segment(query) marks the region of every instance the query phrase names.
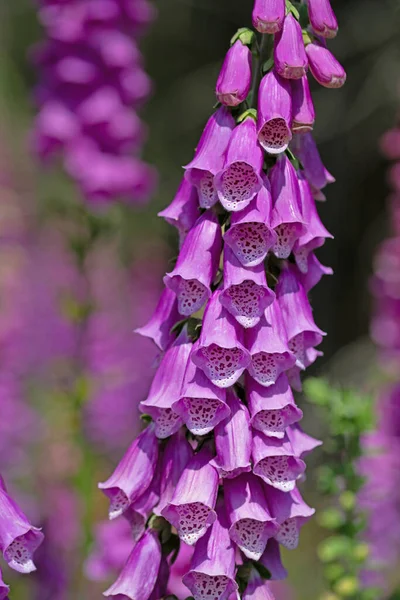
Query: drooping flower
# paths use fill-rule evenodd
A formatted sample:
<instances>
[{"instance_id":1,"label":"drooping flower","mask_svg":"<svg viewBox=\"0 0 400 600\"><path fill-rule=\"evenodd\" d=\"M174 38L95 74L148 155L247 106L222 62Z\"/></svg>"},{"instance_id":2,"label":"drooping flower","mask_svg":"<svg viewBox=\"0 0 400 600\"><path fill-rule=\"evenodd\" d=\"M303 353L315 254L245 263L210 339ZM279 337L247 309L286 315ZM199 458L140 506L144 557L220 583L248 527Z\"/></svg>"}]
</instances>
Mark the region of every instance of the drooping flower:
<instances>
[{"instance_id":1,"label":"drooping flower","mask_svg":"<svg viewBox=\"0 0 400 600\"><path fill-rule=\"evenodd\" d=\"M222 105L235 107L245 100L250 90L251 82L251 53L248 47L242 43L239 38L228 51L221 69L216 86L216 97Z\"/></svg>"},{"instance_id":2,"label":"drooping flower","mask_svg":"<svg viewBox=\"0 0 400 600\"><path fill-rule=\"evenodd\" d=\"M339 88L343 86L346 80L346 74L344 69L342 66L328 49L323 46L316 43L307 45L306 50L311 72L316 81L325 87L330 88Z\"/></svg>"},{"instance_id":3,"label":"drooping flower","mask_svg":"<svg viewBox=\"0 0 400 600\"><path fill-rule=\"evenodd\" d=\"M260 84L258 99L257 123L258 139L263 149L270 154L280 154L286 150L292 137L291 126L292 128L292 95L290 83L281 77L274 71L270 71L263 78Z\"/></svg>"},{"instance_id":4,"label":"drooping flower","mask_svg":"<svg viewBox=\"0 0 400 600\"><path fill-rule=\"evenodd\" d=\"M276 34L282 27L285 15L285 0L255 0L252 17L254 27L262 34Z\"/></svg>"},{"instance_id":5,"label":"drooping flower","mask_svg":"<svg viewBox=\"0 0 400 600\"><path fill-rule=\"evenodd\" d=\"M285 18L283 25L282 31L278 33L275 39L275 48L274 53L275 69L280 76L287 79L300 79L305 75L308 67L308 61L303 41L301 28L298 22L290 12Z\"/></svg>"},{"instance_id":6,"label":"drooping flower","mask_svg":"<svg viewBox=\"0 0 400 600\"><path fill-rule=\"evenodd\" d=\"M311 25L314 32L319 35L325 38L333 38L336 36L338 29L337 21L329 0L308 0L308 12Z\"/></svg>"}]
</instances>

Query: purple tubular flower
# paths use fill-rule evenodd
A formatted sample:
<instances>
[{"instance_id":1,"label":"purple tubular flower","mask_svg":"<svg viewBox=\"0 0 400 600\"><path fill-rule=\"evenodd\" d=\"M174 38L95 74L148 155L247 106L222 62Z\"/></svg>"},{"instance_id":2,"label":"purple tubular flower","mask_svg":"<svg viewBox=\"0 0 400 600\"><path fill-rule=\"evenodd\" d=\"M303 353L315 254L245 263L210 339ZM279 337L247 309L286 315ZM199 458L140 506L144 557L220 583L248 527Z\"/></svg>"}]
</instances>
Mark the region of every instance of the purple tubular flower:
<instances>
[{"instance_id":1,"label":"purple tubular flower","mask_svg":"<svg viewBox=\"0 0 400 600\"><path fill-rule=\"evenodd\" d=\"M224 497L226 510L230 524L229 535L247 558L258 561L264 552L268 539L275 536L279 529L277 524L268 511L262 483L260 479L249 472L232 479L224 479Z\"/></svg>"},{"instance_id":2,"label":"purple tubular flower","mask_svg":"<svg viewBox=\"0 0 400 600\"><path fill-rule=\"evenodd\" d=\"M301 528L310 518L316 511L307 505L302 498L297 488L288 493L286 493L270 487L266 491L266 495L270 512L279 524L279 530L274 538L283 546L291 550L297 548L299 540L299 533Z\"/></svg>"},{"instance_id":3,"label":"purple tubular flower","mask_svg":"<svg viewBox=\"0 0 400 600\"><path fill-rule=\"evenodd\" d=\"M250 355L243 345L243 331L237 322L222 305L220 301L221 291L215 291L207 306L204 316L203 324L198 346L192 351L191 358L196 365L203 370L212 383L219 387L224 388L231 386L238 380L250 362Z\"/></svg>"},{"instance_id":4,"label":"purple tubular flower","mask_svg":"<svg viewBox=\"0 0 400 600\"><path fill-rule=\"evenodd\" d=\"M210 211L206 211L197 221L188 234L181 248L176 265L172 272L165 274L164 284L176 294L178 301L178 310L181 315L189 316L201 308L211 295L210 286L217 272L222 243L221 230L216 216Z\"/></svg>"},{"instance_id":5,"label":"purple tubular flower","mask_svg":"<svg viewBox=\"0 0 400 600\"><path fill-rule=\"evenodd\" d=\"M307 293L314 287L318 284L321 279L323 275L333 275L333 270L329 267L324 266L320 263L314 253L311 252L308 256L307 261L307 272L302 274L299 270L299 278L304 289Z\"/></svg>"},{"instance_id":6,"label":"purple tubular flower","mask_svg":"<svg viewBox=\"0 0 400 600\"><path fill-rule=\"evenodd\" d=\"M313 319L311 307L305 291L299 279L294 270L288 266L282 270L276 289L277 300L281 309L286 329L289 342L289 349L296 357L296 365L302 369L306 369L306 350L320 344L325 333L317 327Z\"/></svg>"},{"instance_id":7,"label":"purple tubular flower","mask_svg":"<svg viewBox=\"0 0 400 600\"><path fill-rule=\"evenodd\" d=\"M187 367L179 400L173 404L173 410L180 416L187 427L194 435L205 435L214 429L217 424L230 415L230 410L225 400L226 396L226 391L214 385L206 376L202 370L197 367L192 361L188 361ZM194 350L197 346L197 342L193 346Z\"/></svg>"},{"instance_id":8,"label":"purple tubular flower","mask_svg":"<svg viewBox=\"0 0 400 600\"><path fill-rule=\"evenodd\" d=\"M253 25L261 34L274 34L281 30L285 15L285 0L255 0L252 16Z\"/></svg>"},{"instance_id":9,"label":"purple tubular flower","mask_svg":"<svg viewBox=\"0 0 400 600\"><path fill-rule=\"evenodd\" d=\"M326 185L335 181L334 177L330 174L324 166L314 139L311 133L307 133L293 137L291 148L302 164L304 169L304 173L311 186L315 199L325 200L325 197L320 192Z\"/></svg>"},{"instance_id":10,"label":"purple tubular flower","mask_svg":"<svg viewBox=\"0 0 400 600\"><path fill-rule=\"evenodd\" d=\"M183 582L190 590L195 600L228 600L231 594L237 594L238 587L235 578L235 549L229 534L227 518L225 512L224 507L220 505L217 510L217 517L209 531L201 539L196 545L195 551L192 559L190 571L183 578Z\"/></svg>"},{"instance_id":11,"label":"purple tubular flower","mask_svg":"<svg viewBox=\"0 0 400 600\"><path fill-rule=\"evenodd\" d=\"M246 208L241 211L232 213L231 218L230 228L226 233L224 237L224 241L232 250L240 262L246 267L254 267L263 263L271 247L276 241L276 235L271 226L271 219L272 201L268 179L265 178L264 184L254 200Z\"/></svg>"},{"instance_id":12,"label":"purple tubular flower","mask_svg":"<svg viewBox=\"0 0 400 600\"><path fill-rule=\"evenodd\" d=\"M304 175L300 172L298 175L299 181L301 204L303 217L307 224L307 228L304 234L297 240L293 249L297 266L302 273L307 273L308 269L308 257L310 252L323 245L326 238L331 238L333 237L324 226L319 217L310 186Z\"/></svg>"},{"instance_id":13,"label":"purple tubular flower","mask_svg":"<svg viewBox=\"0 0 400 600\"><path fill-rule=\"evenodd\" d=\"M211 208L218 200L218 198L214 184L214 175L222 169L224 162L226 150L233 130L235 126L235 121L228 109L221 107L212 115L206 125L197 147L194 158L189 164L184 167L186 171L185 176L188 181L197 188L199 197L199 203L202 208Z\"/></svg>"},{"instance_id":14,"label":"purple tubular flower","mask_svg":"<svg viewBox=\"0 0 400 600\"><path fill-rule=\"evenodd\" d=\"M175 338L174 334L170 330L180 318L180 314L178 310L177 299L175 293L171 290L167 288L162 291L160 299L154 312L147 324L142 327L134 331L140 335L152 339L157 346L163 351L168 348Z\"/></svg>"},{"instance_id":15,"label":"purple tubular flower","mask_svg":"<svg viewBox=\"0 0 400 600\"><path fill-rule=\"evenodd\" d=\"M218 172L215 177L215 185L220 202L227 211L235 212L244 209L258 193L262 186L261 172L263 163L263 153L257 141L256 125L253 118L248 117L234 129L227 150L223 169Z\"/></svg>"},{"instance_id":16,"label":"purple tubular flower","mask_svg":"<svg viewBox=\"0 0 400 600\"><path fill-rule=\"evenodd\" d=\"M266 548L260 560L261 564L270 572L272 581L277 581L286 579L288 574L281 561L280 548L279 544L276 539L272 538L268 540Z\"/></svg>"},{"instance_id":17,"label":"purple tubular flower","mask_svg":"<svg viewBox=\"0 0 400 600\"><path fill-rule=\"evenodd\" d=\"M268 387L262 386L249 377L246 381L246 388L248 392L248 399L251 416L251 424L253 428L258 430L268 436L283 439L286 428L302 419L303 413L295 404L292 392L286 375L283 372L278 378L275 384Z\"/></svg>"},{"instance_id":18,"label":"purple tubular flower","mask_svg":"<svg viewBox=\"0 0 400 600\"><path fill-rule=\"evenodd\" d=\"M162 461L160 489L160 498L158 503L153 512L160 517L162 511L171 500L180 478L189 461L193 456L193 451L186 438L183 428L174 435L169 438L165 446Z\"/></svg>"},{"instance_id":19,"label":"purple tubular flower","mask_svg":"<svg viewBox=\"0 0 400 600\"><path fill-rule=\"evenodd\" d=\"M134 541L138 541L146 530L146 523L154 508L160 500L160 483L161 475L159 465L157 465L157 470L149 486L141 496L127 508L123 515L130 525L131 529L131 534Z\"/></svg>"},{"instance_id":20,"label":"purple tubular flower","mask_svg":"<svg viewBox=\"0 0 400 600\"><path fill-rule=\"evenodd\" d=\"M300 426L296 423L297 424L290 425L287 429L287 436L294 450L296 455L302 458L308 454L316 448L322 445L322 441L312 437L305 433Z\"/></svg>"},{"instance_id":21,"label":"purple tubular flower","mask_svg":"<svg viewBox=\"0 0 400 600\"><path fill-rule=\"evenodd\" d=\"M302 384L300 374L302 369L296 365L291 368L292 369L287 370L286 374L290 385L293 390L300 392L302 391ZM306 368L312 365L319 357L323 356L323 353L312 348L308 348L305 352L305 358L306 356L305 364Z\"/></svg>"},{"instance_id":22,"label":"purple tubular flower","mask_svg":"<svg viewBox=\"0 0 400 600\"><path fill-rule=\"evenodd\" d=\"M346 72L342 66L328 49L321 45L314 43L307 45L306 50L311 72L313 76L320 85L329 88L339 88L343 86L346 80Z\"/></svg>"},{"instance_id":23,"label":"purple tubular flower","mask_svg":"<svg viewBox=\"0 0 400 600\"><path fill-rule=\"evenodd\" d=\"M232 107L237 106L246 99L250 89L251 83L251 72L252 56L249 48L238 39L231 47L227 53L218 78L216 86L216 95L219 102L224 105Z\"/></svg>"},{"instance_id":24,"label":"purple tubular flower","mask_svg":"<svg viewBox=\"0 0 400 600\"><path fill-rule=\"evenodd\" d=\"M0 600L7 600L10 589L8 585L3 581L1 570L0 571Z\"/></svg>"},{"instance_id":25,"label":"purple tubular flower","mask_svg":"<svg viewBox=\"0 0 400 600\"><path fill-rule=\"evenodd\" d=\"M291 127L292 125L292 103L290 82L279 76L276 72L272 70L264 76L260 84L258 95L257 128L258 140L263 149L270 154L278 154L286 150L292 137Z\"/></svg>"},{"instance_id":26,"label":"purple tubular flower","mask_svg":"<svg viewBox=\"0 0 400 600\"><path fill-rule=\"evenodd\" d=\"M292 129L293 133L304 133L312 131L315 119L315 112L307 75L306 75L301 78L291 81L292 109Z\"/></svg>"},{"instance_id":27,"label":"purple tubular flower","mask_svg":"<svg viewBox=\"0 0 400 600\"><path fill-rule=\"evenodd\" d=\"M269 583L262 578L253 567L248 584L242 596L242 600L275 600L275 597L270 587Z\"/></svg>"},{"instance_id":28,"label":"purple tubular flower","mask_svg":"<svg viewBox=\"0 0 400 600\"><path fill-rule=\"evenodd\" d=\"M121 515L128 507L131 503L136 501L148 488L153 478L156 467L158 455L158 440L155 434L155 425L152 423L135 439L109 479L103 483L99 483L98 486L110 500L109 518L113 519Z\"/></svg>"},{"instance_id":29,"label":"purple tubular flower","mask_svg":"<svg viewBox=\"0 0 400 600\"><path fill-rule=\"evenodd\" d=\"M200 539L215 520L216 516L214 509L218 491L218 473L210 464L211 455L207 447L198 452L187 464L182 473L170 502L161 511L162 516L170 522L177 530L182 541L189 545L194 545Z\"/></svg>"},{"instance_id":30,"label":"purple tubular flower","mask_svg":"<svg viewBox=\"0 0 400 600\"><path fill-rule=\"evenodd\" d=\"M243 473L251 471L251 462L252 436L250 424L250 417L246 407L237 397L230 388L227 392L227 403L231 411L230 416L216 426L214 434L217 456L211 461L211 465L217 470L220 478L234 478Z\"/></svg>"},{"instance_id":31,"label":"purple tubular flower","mask_svg":"<svg viewBox=\"0 0 400 600\"><path fill-rule=\"evenodd\" d=\"M297 457L294 449L287 436L280 440L275 438L268 437L258 431L254 431L253 436L253 448L252 453L254 464L253 472L264 480L267 484L284 492L288 492L293 490L296 484L297 479L304 473L306 466L303 460Z\"/></svg>"},{"instance_id":32,"label":"purple tubular flower","mask_svg":"<svg viewBox=\"0 0 400 600\"><path fill-rule=\"evenodd\" d=\"M248 368L249 373L260 385L268 387L274 385L280 374L293 366L296 360L288 346L288 340L282 314L278 302L274 301L265 311L265 315L259 324L254 328L246 332L246 346L251 355L251 363Z\"/></svg>"},{"instance_id":33,"label":"purple tubular flower","mask_svg":"<svg viewBox=\"0 0 400 600\"><path fill-rule=\"evenodd\" d=\"M161 548L156 531L148 530L134 547L121 573L116 581L103 595L118 600L148 600L150 597L156 584L161 562Z\"/></svg>"},{"instance_id":34,"label":"purple tubular flower","mask_svg":"<svg viewBox=\"0 0 400 600\"><path fill-rule=\"evenodd\" d=\"M0 549L3 554L4 559L11 568L21 573L29 573L36 570L33 560L33 554L43 541L44 536L38 528L32 526L25 515L14 501L8 494L1 479L0 492ZM3 583L3 590L7 587ZM0 594L2 593L0 585Z\"/></svg>"},{"instance_id":35,"label":"purple tubular flower","mask_svg":"<svg viewBox=\"0 0 400 600\"><path fill-rule=\"evenodd\" d=\"M225 246L224 253L224 284L223 291L220 296L220 302L235 318L239 324L246 329L254 327L260 320L265 310L275 299L275 294L268 288L264 266L260 264L255 267L244 267L239 261L229 246Z\"/></svg>"},{"instance_id":36,"label":"purple tubular flower","mask_svg":"<svg viewBox=\"0 0 400 600\"><path fill-rule=\"evenodd\" d=\"M182 420L178 414L173 410L172 405L178 399L190 353L192 348L192 344L187 334L187 328L185 327L175 343L167 350L162 359L154 378L147 398L139 404L141 410L150 414L154 420L155 424L155 433L158 438L165 439L177 431L182 425Z\"/></svg>"},{"instance_id":37,"label":"purple tubular flower","mask_svg":"<svg viewBox=\"0 0 400 600\"><path fill-rule=\"evenodd\" d=\"M199 205L197 189L184 178L180 184L176 194L172 202L165 209L158 213L158 216L164 218L166 222L174 227L178 230L180 239L180 244L182 244L187 234L195 223L199 216Z\"/></svg>"},{"instance_id":38,"label":"purple tubular flower","mask_svg":"<svg viewBox=\"0 0 400 600\"><path fill-rule=\"evenodd\" d=\"M308 12L311 25L314 32L319 35L325 38L333 38L336 36L338 29L338 24L329 0L308 0Z\"/></svg>"},{"instance_id":39,"label":"purple tubular flower","mask_svg":"<svg viewBox=\"0 0 400 600\"><path fill-rule=\"evenodd\" d=\"M285 18L282 31L276 36L274 53L275 69L280 76L289 79L299 79L305 75L308 65L307 56L304 47L301 26L290 12Z\"/></svg>"},{"instance_id":40,"label":"purple tubular flower","mask_svg":"<svg viewBox=\"0 0 400 600\"><path fill-rule=\"evenodd\" d=\"M270 174L271 190L273 202L273 207L271 224L277 235L277 240L272 248L272 252L279 258L288 258L296 241L305 231L305 222L300 210L300 191L298 179L296 171L286 155L282 155L271 170Z\"/></svg>"}]
</instances>

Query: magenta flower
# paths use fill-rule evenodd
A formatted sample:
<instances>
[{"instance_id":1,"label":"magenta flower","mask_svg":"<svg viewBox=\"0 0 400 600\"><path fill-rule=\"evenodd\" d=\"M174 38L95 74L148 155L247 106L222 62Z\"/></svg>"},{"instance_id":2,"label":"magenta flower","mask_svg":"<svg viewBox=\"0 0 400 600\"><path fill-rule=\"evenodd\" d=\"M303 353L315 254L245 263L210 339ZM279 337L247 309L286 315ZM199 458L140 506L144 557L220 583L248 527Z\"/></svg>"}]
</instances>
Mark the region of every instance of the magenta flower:
<instances>
[{"instance_id":1,"label":"magenta flower","mask_svg":"<svg viewBox=\"0 0 400 600\"><path fill-rule=\"evenodd\" d=\"M234 478L243 473L251 471L251 459L252 437L250 423L250 417L247 409L244 405L231 390L228 390L226 400L231 412L227 418L216 426L215 431L215 443L217 455L211 462L221 478Z\"/></svg>"},{"instance_id":2,"label":"magenta flower","mask_svg":"<svg viewBox=\"0 0 400 600\"><path fill-rule=\"evenodd\" d=\"M268 181L266 178L264 183L256 197L248 206L239 212L232 213L230 228L224 236L224 241L232 250L235 254L238 260L246 267L254 267L263 263L271 247L276 241L276 235L272 229L271 224L271 220L272 200Z\"/></svg>"},{"instance_id":3,"label":"magenta flower","mask_svg":"<svg viewBox=\"0 0 400 600\"><path fill-rule=\"evenodd\" d=\"M257 142L257 134L255 121L251 118L247 118L234 129L227 148L223 169L216 174L215 184L219 200L225 209L232 212L239 211L246 207L262 187L261 171L263 163L263 153Z\"/></svg>"},{"instance_id":4,"label":"magenta flower","mask_svg":"<svg viewBox=\"0 0 400 600\"><path fill-rule=\"evenodd\" d=\"M293 79L291 82L292 110L292 131L295 133L305 133L313 129L315 118L315 112L308 80L306 75L299 79Z\"/></svg>"},{"instance_id":5,"label":"magenta flower","mask_svg":"<svg viewBox=\"0 0 400 600\"><path fill-rule=\"evenodd\" d=\"M199 205L203 208L210 208L218 201L218 197L214 183L214 177L222 168L224 163L225 153L233 130L235 126L235 122L231 114L225 107L221 107L216 113L214 113L207 123L196 149L195 155L193 159L189 164L185 166L185 176L188 181L197 188L199 197Z\"/></svg>"},{"instance_id":6,"label":"magenta flower","mask_svg":"<svg viewBox=\"0 0 400 600\"><path fill-rule=\"evenodd\" d=\"M177 392L181 387L192 346L185 327L175 343L165 352L154 378L147 398L140 403L141 410L151 415L155 424L155 435L161 439L165 439L178 431L182 425L182 421L179 415L173 409L173 405L177 398Z\"/></svg>"},{"instance_id":7,"label":"magenta flower","mask_svg":"<svg viewBox=\"0 0 400 600\"><path fill-rule=\"evenodd\" d=\"M268 505L273 516L279 525L279 529L275 538L280 544L289 549L294 549L298 546L300 528L311 518L315 511L306 504L302 498L297 488L288 493L285 493L270 486L266 492Z\"/></svg>"},{"instance_id":8,"label":"magenta flower","mask_svg":"<svg viewBox=\"0 0 400 600\"><path fill-rule=\"evenodd\" d=\"M191 358L196 365L203 370L212 383L219 387L224 388L231 386L238 380L250 362L250 355L243 345L243 331L237 322L220 303L221 291L215 291L209 302L204 317L203 325L198 346L192 350Z\"/></svg>"},{"instance_id":9,"label":"magenta flower","mask_svg":"<svg viewBox=\"0 0 400 600\"><path fill-rule=\"evenodd\" d=\"M0 600L7 600L10 589L9 587L3 580L1 570L0 573Z\"/></svg>"},{"instance_id":10,"label":"magenta flower","mask_svg":"<svg viewBox=\"0 0 400 600\"><path fill-rule=\"evenodd\" d=\"M196 545L189 572L183 578L183 582L190 590L195 600L205 600L211 596L218 600L227 600L232 593L236 593L238 588L235 578L235 549L229 535L228 523L224 508L220 505L217 510L217 517L212 526L206 534Z\"/></svg>"},{"instance_id":11,"label":"magenta flower","mask_svg":"<svg viewBox=\"0 0 400 600\"><path fill-rule=\"evenodd\" d=\"M215 520L216 514L214 510L218 491L218 473L210 464L211 455L207 449L203 449L189 461L183 471L170 501L163 509L161 513L177 530L182 541L193 546L205 533Z\"/></svg>"},{"instance_id":12,"label":"magenta flower","mask_svg":"<svg viewBox=\"0 0 400 600\"><path fill-rule=\"evenodd\" d=\"M182 244L186 236L197 220L199 216L199 202L197 189L184 178L183 178L175 196L170 205L157 214L164 219L167 223L173 226L178 230L181 244Z\"/></svg>"},{"instance_id":13,"label":"magenta flower","mask_svg":"<svg viewBox=\"0 0 400 600\"><path fill-rule=\"evenodd\" d=\"M280 545L274 537L268 540L266 548L262 556L260 561L263 566L270 572L272 581L279 581L287 578L287 572L283 565L281 560L280 549Z\"/></svg>"},{"instance_id":14,"label":"magenta flower","mask_svg":"<svg viewBox=\"0 0 400 600\"><path fill-rule=\"evenodd\" d=\"M129 506L133 502L139 498L146 490L149 486L154 475L158 456L158 440L155 434L155 428L154 424L150 424L138 437L132 444L109 479L103 483L99 483L98 486L110 500L109 517L113 519L121 515Z\"/></svg>"},{"instance_id":15,"label":"magenta flower","mask_svg":"<svg viewBox=\"0 0 400 600\"><path fill-rule=\"evenodd\" d=\"M275 69L278 75L287 79L300 79L305 75L308 67L308 61L304 46L301 27L297 21L290 12L285 18L282 31L275 37L275 49L274 53Z\"/></svg>"},{"instance_id":16,"label":"magenta flower","mask_svg":"<svg viewBox=\"0 0 400 600\"><path fill-rule=\"evenodd\" d=\"M292 106L291 87L289 82L281 77L274 71L270 71L263 78L260 84L258 99L257 123L258 139L264 150L270 154L278 154L286 150L292 137L291 126L292 128Z\"/></svg>"},{"instance_id":17,"label":"magenta flower","mask_svg":"<svg viewBox=\"0 0 400 600\"><path fill-rule=\"evenodd\" d=\"M177 486L179 480L188 463L193 456L193 451L182 430L182 429L169 438L166 444L161 464L161 475L159 501L157 505L154 509L154 514L161 515L162 511L170 502Z\"/></svg>"},{"instance_id":18,"label":"magenta flower","mask_svg":"<svg viewBox=\"0 0 400 600\"><path fill-rule=\"evenodd\" d=\"M342 66L328 49L321 45L313 43L306 46L306 50L311 72L316 81L326 88L339 88L343 86L346 80L346 73Z\"/></svg>"},{"instance_id":19,"label":"magenta flower","mask_svg":"<svg viewBox=\"0 0 400 600\"><path fill-rule=\"evenodd\" d=\"M156 533L152 530L148 530L134 547L124 567L116 581L103 595L118 600L148 600L151 596L156 584L161 562L161 547Z\"/></svg>"},{"instance_id":20,"label":"magenta flower","mask_svg":"<svg viewBox=\"0 0 400 600\"><path fill-rule=\"evenodd\" d=\"M252 16L253 25L260 33L267 34L275 34L282 28L285 15L285 0L255 0Z\"/></svg>"},{"instance_id":21,"label":"magenta flower","mask_svg":"<svg viewBox=\"0 0 400 600\"><path fill-rule=\"evenodd\" d=\"M233 107L238 105L246 99L250 90L251 82L251 67L252 59L250 49L238 39L232 46L227 53L218 78L216 86L216 95L219 102L224 105Z\"/></svg>"},{"instance_id":22,"label":"magenta flower","mask_svg":"<svg viewBox=\"0 0 400 600\"><path fill-rule=\"evenodd\" d=\"M189 316L201 308L211 295L210 287L216 274L221 247L221 231L216 216L207 210L197 221L187 236L181 249L175 268L164 277L164 284L177 295L179 313L185 316Z\"/></svg>"},{"instance_id":23,"label":"magenta flower","mask_svg":"<svg viewBox=\"0 0 400 600\"><path fill-rule=\"evenodd\" d=\"M338 29L337 21L329 0L308 0L308 12L311 25L314 32L319 35L325 38L333 38L336 36Z\"/></svg>"},{"instance_id":24,"label":"magenta flower","mask_svg":"<svg viewBox=\"0 0 400 600\"><path fill-rule=\"evenodd\" d=\"M261 577L253 567L250 577L249 582L242 596L243 600L275 600L275 597L272 591L268 582L261 578Z\"/></svg>"},{"instance_id":25,"label":"magenta flower","mask_svg":"<svg viewBox=\"0 0 400 600\"><path fill-rule=\"evenodd\" d=\"M326 200L321 191L326 185L335 181L333 177L327 170L323 164L313 137L311 133L307 133L302 135L294 136L291 145L292 149L299 158L304 169L304 173L312 189L315 198L319 200Z\"/></svg>"},{"instance_id":26,"label":"magenta flower","mask_svg":"<svg viewBox=\"0 0 400 600\"><path fill-rule=\"evenodd\" d=\"M0 549L5 560L11 568L21 573L30 573L36 569L33 560L33 555L44 539L44 536L39 529L31 525L27 518L16 503L8 494L3 483L2 479L0 482ZM8 586L2 585L3 590Z\"/></svg>"},{"instance_id":27,"label":"magenta flower","mask_svg":"<svg viewBox=\"0 0 400 600\"><path fill-rule=\"evenodd\" d=\"M147 324L135 330L139 334L145 337L152 339L159 349L165 351L174 340L174 336L171 331L174 325L180 318L180 314L178 310L178 306L176 294L167 287L163 292L152 316Z\"/></svg>"}]
</instances>

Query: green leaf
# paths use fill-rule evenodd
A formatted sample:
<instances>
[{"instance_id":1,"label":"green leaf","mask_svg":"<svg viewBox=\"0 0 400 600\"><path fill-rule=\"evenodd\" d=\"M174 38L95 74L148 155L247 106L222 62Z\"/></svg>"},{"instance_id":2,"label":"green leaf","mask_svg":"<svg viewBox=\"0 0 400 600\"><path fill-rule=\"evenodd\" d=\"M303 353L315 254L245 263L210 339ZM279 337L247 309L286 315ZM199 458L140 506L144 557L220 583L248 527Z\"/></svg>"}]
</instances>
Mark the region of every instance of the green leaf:
<instances>
[{"instance_id":1,"label":"green leaf","mask_svg":"<svg viewBox=\"0 0 400 600\"><path fill-rule=\"evenodd\" d=\"M263 63L262 68L262 73L263 75L270 71L274 66L274 58L272 55L267 61Z\"/></svg>"}]
</instances>

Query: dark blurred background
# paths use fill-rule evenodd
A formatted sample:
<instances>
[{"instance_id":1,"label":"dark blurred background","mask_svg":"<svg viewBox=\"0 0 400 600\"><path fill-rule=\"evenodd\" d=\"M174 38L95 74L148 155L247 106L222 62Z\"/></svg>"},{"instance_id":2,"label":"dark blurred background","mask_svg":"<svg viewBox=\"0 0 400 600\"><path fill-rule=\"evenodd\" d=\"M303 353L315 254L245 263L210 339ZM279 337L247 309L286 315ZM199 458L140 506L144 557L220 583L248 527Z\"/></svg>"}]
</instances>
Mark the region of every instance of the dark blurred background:
<instances>
[{"instance_id":1,"label":"dark blurred background","mask_svg":"<svg viewBox=\"0 0 400 600\"><path fill-rule=\"evenodd\" d=\"M367 340L370 314L368 283L375 248L389 230L385 212L385 200L387 195L386 164L379 151L379 137L395 123L400 101L400 2L396 0L334 0L332 4L339 21L339 35L329 45L347 71L347 83L341 90L329 90L312 85L317 118L314 132L325 164L337 181L326 189L327 201L318 205L322 219L335 238L317 252L320 260L334 269L334 276L325 278L312 292L316 323L329 334L323 344L324 357L313 367L315 372L332 371L339 382L365 383L373 355ZM125 249L124 260L131 263L159 256L153 275L136 279L136 284L160 287L161 273L167 269L167 255L176 255L177 236L155 214L170 202L182 176L181 166L190 160L202 130L215 102L214 87L217 74L231 37L238 27L250 26L252 0L157 0L158 18L143 41L146 68L154 82L154 93L142 114L150 129L144 157L160 171L159 191L147 208L126 210L115 218L118 244ZM58 216L52 226L63 232L62 218L52 207L76 202L77 191L60 169L41 170L29 153L28 137L34 115L32 92L37 76L28 59L29 48L42 37L33 0L14 0L0 5L0 148L2 181L5 169L12 174L14 194L24 198L21 209L25 220L32 221L47 211ZM291 556L291 582L298 600L318 598L320 575L315 560L315 546L321 535L315 522L304 531L300 549ZM3 195L0 237L5 237L12 218L9 196ZM311 460L309 471L309 493L318 505L314 492ZM311 430L321 435L320 424L308 415ZM31 598L28 586L14 598ZM105 516L105 507L100 498L101 507L95 510L100 519ZM132 302L140 302L132 282ZM100 479L109 467L98 467ZM87 590L83 595L66 597L91 598ZM101 460L108 461L104 448L100 454ZM133 329L128 321L127 330Z\"/></svg>"}]
</instances>

